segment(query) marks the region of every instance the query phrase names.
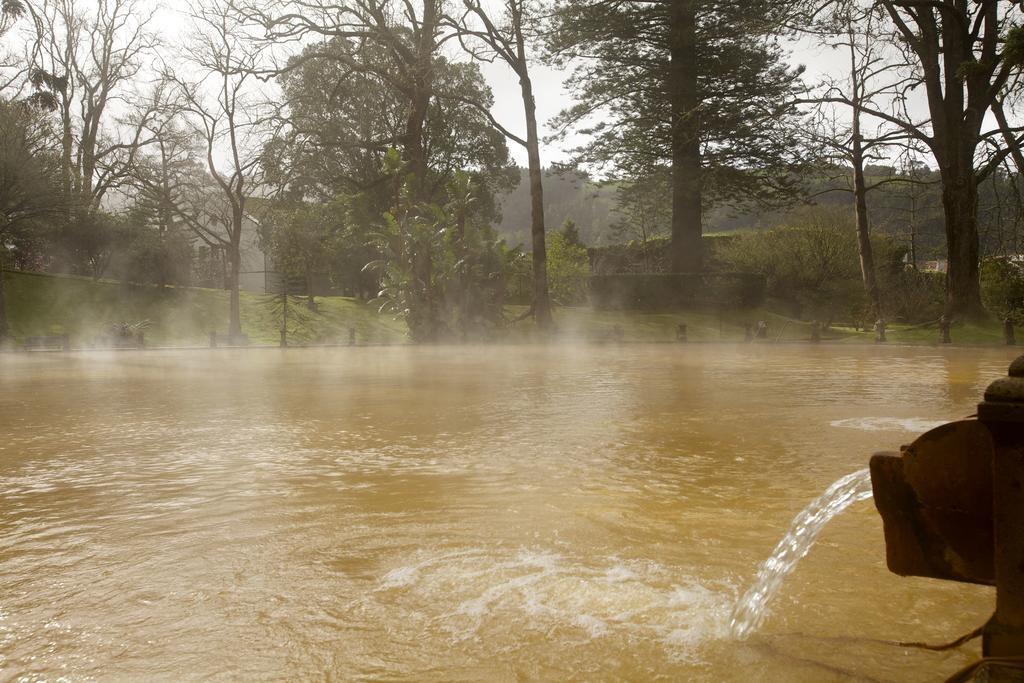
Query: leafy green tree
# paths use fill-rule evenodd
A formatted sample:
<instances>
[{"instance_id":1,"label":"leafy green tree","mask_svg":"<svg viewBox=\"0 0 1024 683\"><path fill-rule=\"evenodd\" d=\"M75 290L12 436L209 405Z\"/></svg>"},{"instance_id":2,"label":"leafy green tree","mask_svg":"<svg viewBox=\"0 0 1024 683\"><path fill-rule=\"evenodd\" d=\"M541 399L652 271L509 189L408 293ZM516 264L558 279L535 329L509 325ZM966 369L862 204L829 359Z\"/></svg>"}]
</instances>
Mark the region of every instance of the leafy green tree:
<instances>
[{"instance_id":1,"label":"leafy green tree","mask_svg":"<svg viewBox=\"0 0 1024 683\"><path fill-rule=\"evenodd\" d=\"M859 319L862 304L857 239L850 215L847 211L814 209L806 211L792 224L772 229L739 234L724 246L719 257L727 269L735 272L756 273L766 278L768 296L789 305L797 318L807 314L828 320L838 315L852 314Z\"/></svg>"},{"instance_id":2,"label":"leafy green tree","mask_svg":"<svg viewBox=\"0 0 1024 683\"><path fill-rule=\"evenodd\" d=\"M54 238L59 245L58 250L64 261L71 266L74 272L91 277L95 280L102 278L107 272L116 253L128 244L130 232L127 216L115 214L97 209L89 212L80 212L60 223L56 229Z\"/></svg>"},{"instance_id":3,"label":"leafy green tree","mask_svg":"<svg viewBox=\"0 0 1024 683\"><path fill-rule=\"evenodd\" d=\"M3 272L9 252L17 253L31 249L39 242L40 234L48 222L62 211L63 205L59 157L54 149L43 113L29 103L0 100L0 340L7 336L9 331L3 285Z\"/></svg>"},{"instance_id":4,"label":"leafy green tree","mask_svg":"<svg viewBox=\"0 0 1024 683\"><path fill-rule=\"evenodd\" d=\"M286 128L269 143L264 154L268 182L295 198L326 201L340 194L362 195L364 202L373 202L377 214L388 210L394 196L384 158L404 139L409 95L380 73L395 74L400 68L392 51L371 41L357 50L350 40L338 38L311 48L295 58L280 79L288 115ZM515 179L504 137L492 128L484 115L468 102L482 102L489 107L493 98L477 65L454 63L436 56L432 69L433 91L422 128L425 180L416 191L422 200L443 202L447 184L458 170L470 173L478 190L475 211L495 217L494 191L509 186ZM408 174L405 165L396 172Z\"/></svg>"},{"instance_id":5,"label":"leafy green tree","mask_svg":"<svg viewBox=\"0 0 1024 683\"><path fill-rule=\"evenodd\" d=\"M379 274L381 307L404 319L414 341L433 342L485 334L502 323L507 272L513 261L522 257L518 252L508 250L487 222L471 220L472 187L466 175L458 173L448 186L449 201L442 205L417 201L411 178L396 180L394 209L385 214L384 226L373 238L381 257L366 266ZM393 170L401 166L399 155L394 152L384 160Z\"/></svg>"},{"instance_id":6,"label":"leafy green tree","mask_svg":"<svg viewBox=\"0 0 1024 683\"><path fill-rule=\"evenodd\" d=\"M563 129L574 128L593 137L578 153L578 162L594 165L613 165L624 177L648 177L658 172L671 174L673 270L695 273L701 269L702 218L705 207L716 201L733 201L737 198L769 200L790 189L789 169L797 163L788 135L795 121L794 110L783 105L798 89L801 70L788 68L777 32L791 3L768 0L659 0L626 4L615 0L561 0L549 44L554 64L574 68L568 83L579 102L562 113L558 122Z\"/></svg>"},{"instance_id":7,"label":"leafy green tree","mask_svg":"<svg viewBox=\"0 0 1024 683\"><path fill-rule=\"evenodd\" d=\"M118 274L122 279L132 282L153 284L163 287L170 285L187 285L191 282L192 243L189 235L183 229L173 228L164 231L149 223L135 211L130 211L126 217L120 243L113 246L120 252Z\"/></svg>"},{"instance_id":8,"label":"leafy green tree","mask_svg":"<svg viewBox=\"0 0 1024 683\"><path fill-rule=\"evenodd\" d=\"M571 241L564 232L556 232L550 236L548 254L549 281L553 300L560 305L571 306L584 304L587 300L587 279L590 273L587 250L582 246Z\"/></svg>"},{"instance_id":9,"label":"leafy green tree","mask_svg":"<svg viewBox=\"0 0 1024 683\"><path fill-rule=\"evenodd\" d=\"M563 224L560 233L565 241L572 246L581 247L585 247L580 237L578 226L571 218L567 218Z\"/></svg>"},{"instance_id":10,"label":"leafy green tree","mask_svg":"<svg viewBox=\"0 0 1024 683\"><path fill-rule=\"evenodd\" d=\"M340 243L340 237L344 229L342 221L345 212L339 201L326 204L315 204L303 203L269 211L261 228L260 238L265 251L271 255L275 270L287 280L301 279L305 286L308 309L315 310L315 276L327 272Z\"/></svg>"},{"instance_id":11,"label":"leafy green tree","mask_svg":"<svg viewBox=\"0 0 1024 683\"><path fill-rule=\"evenodd\" d=\"M985 260L981 266L982 297L987 310L1002 320L1009 319L1016 325L1024 325L1024 268L1008 259L1000 258Z\"/></svg>"}]
</instances>

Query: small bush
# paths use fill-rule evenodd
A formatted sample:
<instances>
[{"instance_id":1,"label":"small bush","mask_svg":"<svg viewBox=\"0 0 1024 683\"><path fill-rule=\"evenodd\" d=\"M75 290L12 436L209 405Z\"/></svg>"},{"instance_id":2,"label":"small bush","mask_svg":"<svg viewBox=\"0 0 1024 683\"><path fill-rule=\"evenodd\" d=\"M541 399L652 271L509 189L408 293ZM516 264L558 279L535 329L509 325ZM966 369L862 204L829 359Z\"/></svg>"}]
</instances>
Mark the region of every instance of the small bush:
<instances>
[{"instance_id":1,"label":"small bush","mask_svg":"<svg viewBox=\"0 0 1024 683\"><path fill-rule=\"evenodd\" d=\"M901 269L886 273L880 283L886 314L889 319L902 321L913 324L936 320L942 315L945 299L945 277L942 273L925 272L909 269Z\"/></svg>"},{"instance_id":2,"label":"small bush","mask_svg":"<svg viewBox=\"0 0 1024 683\"><path fill-rule=\"evenodd\" d=\"M547 254L547 272L551 299L559 305L570 306L586 304L587 299L587 280L589 273L589 261L586 248L574 243L561 232L548 235Z\"/></svg>"},{"instance_id":3,"label":"small bush","mask_svg":"<svg viewBox=\"0 0 1024 683\"><path fill-rule=\"evenodd\" d=\"M987 260L982 263L980 275L983 302L988 311L1002 320L1009 318L1016 325L1024 325L1024 268L1004 258Z\"/></svg>"},{"instance_id":4,"label":"small bush","mask_svg":"<svg viewBox=\"0 0 1024 683\"><path fill-rule=\"evenodd\" d=\"M758 306L764 301L765 279L757 274L706 274L626 274L595 276L590 278L590 298L593 306L597 309L663 311L706 307L721 308L749 308Z\"/></svg>"},{"instance_id":5,"label":"small bush","mask_svg":"<svg viewBox=\"0 0 1024 683\"><path fill-rule=\"evenodd\" d=\"M856 234L848 214L817 210L801 217L791 226L740 234L722 247L718 257L726 268L733 271L759 274L766 280L767 296L788 307L795 317L810 317L829 320L849 315L855 316L864 306L863 288L861 284Z\"/></svg>"}]
</instances>

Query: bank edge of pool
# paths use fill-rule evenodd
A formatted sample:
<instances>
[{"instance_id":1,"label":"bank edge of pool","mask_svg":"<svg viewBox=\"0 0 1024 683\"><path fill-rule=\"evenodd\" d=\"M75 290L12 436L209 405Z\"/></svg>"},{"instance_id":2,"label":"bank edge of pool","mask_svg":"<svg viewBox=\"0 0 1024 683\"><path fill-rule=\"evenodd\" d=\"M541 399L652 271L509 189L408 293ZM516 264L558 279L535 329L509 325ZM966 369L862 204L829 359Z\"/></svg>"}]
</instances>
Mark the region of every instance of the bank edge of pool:
<instances>
[{"instance_id":1,"label":"bank edge of pool","mask_svg":"<svg viewBox=\"0 0 1024 683\"><path fill-rule=\"evenodd\" d=\"M4 284L10 328L17 347L27 337L71 334L74 347L88 347L87 340L104 336L111 323L146 321L146 345L150 348L208 348L210 331L225 331L229 294L226 290L184 287L161 287L67 275L5 271ZM812 325L765 309L658 313L595 310L588 307L558 307L555 312L556 331L544 334L528 319L513 324L490 342L505 343L563 342L568 343L676 343L677 325L686 324L689 343L744 343L745 325L764 320L768 325L768 336L755 344L810 342ZM317 308L314 312L300 303L291 309L299 328L290 333L290 345L319 347L348 346L352 329L358 346L396 345L409 342L406 324L370 305L347 297L316 297ZM280 323L271 310L271 295L246 292L240 294L242 326L253 348L279 346ZM953 346L1005 346L1001 323L993 322L956 324L952 330ZM892 324L887 327L888 345L940 345L938 327ZM834 325L822 333L823 344L874 344L874 333ZM513 321L527 311L526 306L508 306L508 318Z\"/></svg>"}]
</instances>

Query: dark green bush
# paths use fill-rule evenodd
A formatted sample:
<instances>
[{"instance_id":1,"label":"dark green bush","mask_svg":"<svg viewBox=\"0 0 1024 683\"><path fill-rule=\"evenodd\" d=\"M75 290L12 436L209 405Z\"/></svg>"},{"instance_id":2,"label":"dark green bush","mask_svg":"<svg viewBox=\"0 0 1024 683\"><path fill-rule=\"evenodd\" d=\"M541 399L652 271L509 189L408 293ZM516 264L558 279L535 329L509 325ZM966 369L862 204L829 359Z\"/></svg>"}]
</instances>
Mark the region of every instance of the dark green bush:
<instances>
[{"instance_id":1,"label":"dark green bush","mask_svg":"<svg viewBox=\"0 0 1024 683\"><path fill-rule=\"evenodd\" d=\"M730 273L722 274L705 273L701 274L625 274L594 276L589 281L590 300L593 307L600 309L656 311L706 307L749 308L759 306L764 301L765 279L757 274Z\"/></svg>"},{"instance_id":2,"label":"dark green bush","mask_svg":"<svg viewBox=\"0 0 1024 683\"><path fill-rule=\"evenodd\" d=\"M990 312L1001 320L1009 318L1016 325L1024 325L1024 268L1008 259L999 258L985 260L981 265L981 286L983 303Z\"/></svg>"}]
</instances>

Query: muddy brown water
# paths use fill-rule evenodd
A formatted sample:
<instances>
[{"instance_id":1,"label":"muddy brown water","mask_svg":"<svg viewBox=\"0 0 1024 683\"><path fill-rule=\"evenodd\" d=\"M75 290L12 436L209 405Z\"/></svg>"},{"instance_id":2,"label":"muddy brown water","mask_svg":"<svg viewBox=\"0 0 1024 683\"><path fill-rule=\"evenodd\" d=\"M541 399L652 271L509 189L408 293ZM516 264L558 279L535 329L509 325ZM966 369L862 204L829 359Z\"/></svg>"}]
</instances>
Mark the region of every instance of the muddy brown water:
<instances>
[{"instance_id":1,"label":"muddy brown water","mask_svg":"<svg viewBox=\"0 0 1024 683\"><path fill-rule=\"evenodd\" d=\"M872 451L896 448L935 423L972 414L986 384L1005 373L1012 350L850 347L633 345L600 347L384 348L15 355L0 356L0 680L185 680L214 679L908 681L940 678L977 657L977 646L943 654L903 649L885 640L949 640L982 623L994 605L990 589L892 576L885 569L881 524L870 502L859 503L835 522L787 581L761 630L742 643L728 636L729 610L800 509L839 477L865 466Z\"/></svg>"}]
</instances>

